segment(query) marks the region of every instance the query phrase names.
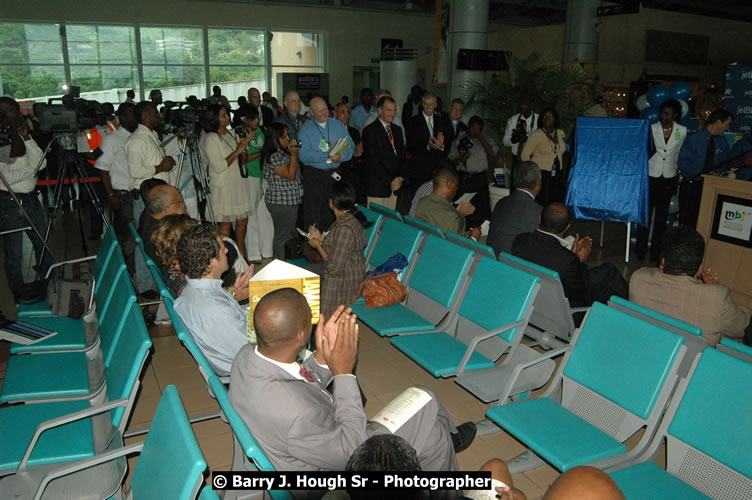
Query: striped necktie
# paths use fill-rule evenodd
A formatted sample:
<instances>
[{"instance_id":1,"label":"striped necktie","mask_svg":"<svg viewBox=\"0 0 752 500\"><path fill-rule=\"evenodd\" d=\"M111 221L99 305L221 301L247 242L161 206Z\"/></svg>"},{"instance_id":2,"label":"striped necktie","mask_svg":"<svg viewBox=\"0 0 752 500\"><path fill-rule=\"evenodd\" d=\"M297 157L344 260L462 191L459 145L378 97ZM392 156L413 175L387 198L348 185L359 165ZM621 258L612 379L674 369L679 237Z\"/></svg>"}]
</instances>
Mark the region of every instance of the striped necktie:
<instances>
[{"instance_id":1,"label":"striped necktie","mask_svg":"<svg viewBox=\"0 0 752 500\"><path fill-rule=\"evenodd\" d=\"M396 148L393 133L392 133L390 124L387 124L385 128L393 150L396 155Z\"/></svg>"}]
</instances>

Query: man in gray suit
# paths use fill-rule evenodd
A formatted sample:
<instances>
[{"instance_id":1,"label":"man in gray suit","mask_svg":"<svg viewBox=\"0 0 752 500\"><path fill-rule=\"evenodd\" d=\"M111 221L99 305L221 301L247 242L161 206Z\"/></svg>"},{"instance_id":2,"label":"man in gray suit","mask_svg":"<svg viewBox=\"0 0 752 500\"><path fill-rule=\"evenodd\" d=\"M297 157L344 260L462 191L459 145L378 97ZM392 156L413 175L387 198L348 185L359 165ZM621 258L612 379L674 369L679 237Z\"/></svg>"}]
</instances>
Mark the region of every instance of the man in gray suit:
<instances>
[{"instance_id":1,"label":"man in gray suit","mask_svg":"<svg viewBox=\"0 0 752 500\"><path fill-rule=\"evenodd\" d=\"M311 311L303 295L290 288L275 291L263 297L254 312L258 346L249 345L241 349L232 367L229 399L277 469L291 471L344 470L351 453L370 436L390 433L390 421L384 421L386 425L366 420L353 368L357 359L358 327L355 316L341 305L328 320L322 316L316 331L316 351L301 365L295 362L297 354L308 343L311 332ZM422 401L415 413L392 432L407 440L416 450L423 471L457 471L456 449L464 449L474 437L475 424L469 423L456 428L443 405L429 389L411 388ZM333 390L331 394L325 389L333 379ZM306 498L307 493L301 492L295 496Z\"/></svg>"},{"instance_id":2,"label":"man in gray suit","mask_svg":"<svg viewBox=\"0 0 752 500\"><path fill-rule=\"evenodd\" d=\"M537 228L543 207L534 200L541 189L541 171L537 164L531 161L525 161L515 165L513 177L515 190L508 196L497 202L492 214L487 240L487 244L493 247L496 255L502 252L511 253L512 244L517 234L534 232Z\"/></svg>"}]
</instances>

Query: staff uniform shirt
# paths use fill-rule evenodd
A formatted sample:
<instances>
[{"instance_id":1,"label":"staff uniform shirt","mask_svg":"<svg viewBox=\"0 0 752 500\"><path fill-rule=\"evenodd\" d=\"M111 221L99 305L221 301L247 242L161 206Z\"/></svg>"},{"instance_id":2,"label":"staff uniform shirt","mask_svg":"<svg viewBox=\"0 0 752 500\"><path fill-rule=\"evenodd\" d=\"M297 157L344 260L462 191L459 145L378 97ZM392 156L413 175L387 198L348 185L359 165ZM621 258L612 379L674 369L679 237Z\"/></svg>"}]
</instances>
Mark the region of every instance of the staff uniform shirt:
<instances>
[{"instance_id":1,"label":"staff uniform shirt","mask_svg":"<svg viewBox=\"0 0 752 500\"><path fill-rule=\"evenodd\" d=\"M137 128L131 136L128 141L125 148L129 171L129 190L138 189L143 181L152 178L157 178L169 182L169 174L165 172L156 173L156 168L161 162L166 155L156 132L151 130L140 123Z\"/></svg>"},{"instance_id":2,"label":"staff uniform shirt","mask_svg":"<svg viewBox=\"0 0 752 500\"><path fill-rule=\"evenodd\" d=\"M104 137L100 147L102 154L97 160L95 166L97 169L109 172L112 188L116 190L129 190L129 174L128 163L125 151L125 147L132 133L123 127L120 127L114 132Z\"/></svg>"},{"instance_id":3,"label":"staff uniform shirt","mask_svg":"<svg viewBox=\"0 0 752 500\"><path fill-rule=\"evenodd\" d=\"M340 138L346 138L351 146L343 152L341 156L341 161L346 162L352 158L355 150L355 145L346 128L339 120L328 118L326 124L322 126L312 119L300 129L298 136L301 143L301 148L299 152L299 158L305 165L324 170L332 169L338 167L340 163L326 163L329 156L328 151L335 145Z\"/></svg>"},{"instance_id":4,"label":"staff uniform shirt","mask_svg":"<svg viewBox=\"0 0 752 500\"><path fill-rule=\"evenodd\" d=\"M363 129L366 125L366 120L371 116L377 116L377 110L376 106L372 105L368 111L367 111L362 104L352 110L349 125L350 126L357 129L362 135Z\"/></svg>"}]
</instances>

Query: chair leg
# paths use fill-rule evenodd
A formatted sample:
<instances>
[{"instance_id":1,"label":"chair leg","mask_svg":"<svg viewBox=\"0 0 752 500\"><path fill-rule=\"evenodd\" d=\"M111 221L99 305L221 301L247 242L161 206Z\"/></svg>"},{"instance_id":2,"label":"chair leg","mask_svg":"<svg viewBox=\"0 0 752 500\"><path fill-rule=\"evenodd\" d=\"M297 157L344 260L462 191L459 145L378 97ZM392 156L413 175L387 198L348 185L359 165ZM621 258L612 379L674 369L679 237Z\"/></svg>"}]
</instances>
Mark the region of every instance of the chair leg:
<instances>
[{"instance_id":1,"label":"chair leg","mask_svg":"<svg viewBox=\"0 0 752 500\"><path fill-rule=\"evenodd\" d=\"M484 436L492 434L501 431L501 428L499 427L489 419L485 419L476 423L477 431L477 436Z\"/></svg>"},{"instance_id":2,"label":"chair leg","mask_svg":"<svg viewBox=\"0 0 752 500\"><path fill-rule=\"evenodd\" d=\"M547 463L544 460L530 450L527 451L513 458L507 462L507 465L511 474L515 474L521 472L525 472L536 468Z\"/></svg>"}]
</instances>

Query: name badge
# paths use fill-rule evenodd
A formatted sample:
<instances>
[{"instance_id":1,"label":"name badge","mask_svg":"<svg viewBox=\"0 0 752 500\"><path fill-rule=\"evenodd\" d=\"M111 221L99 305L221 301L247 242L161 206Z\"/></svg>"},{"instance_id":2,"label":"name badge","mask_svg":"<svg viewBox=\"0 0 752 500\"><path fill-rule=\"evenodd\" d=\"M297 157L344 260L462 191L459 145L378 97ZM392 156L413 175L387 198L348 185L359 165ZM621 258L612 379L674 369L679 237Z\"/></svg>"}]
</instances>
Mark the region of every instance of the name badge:
<instances>
[{"instance_id":1,"label":"name badge","mask_svg":"<svg viewBox=\"0 0 752 500\"><path fill-rule=\"evenodd\" d=\"M320 141L320 150L325 153L329 151L329 145L326 139L322 138Z\"/></svg>"}]
</instances>

